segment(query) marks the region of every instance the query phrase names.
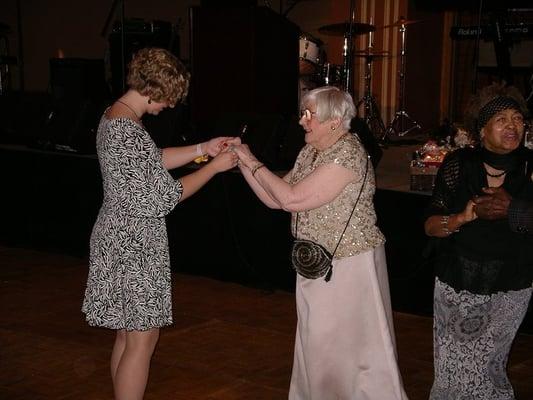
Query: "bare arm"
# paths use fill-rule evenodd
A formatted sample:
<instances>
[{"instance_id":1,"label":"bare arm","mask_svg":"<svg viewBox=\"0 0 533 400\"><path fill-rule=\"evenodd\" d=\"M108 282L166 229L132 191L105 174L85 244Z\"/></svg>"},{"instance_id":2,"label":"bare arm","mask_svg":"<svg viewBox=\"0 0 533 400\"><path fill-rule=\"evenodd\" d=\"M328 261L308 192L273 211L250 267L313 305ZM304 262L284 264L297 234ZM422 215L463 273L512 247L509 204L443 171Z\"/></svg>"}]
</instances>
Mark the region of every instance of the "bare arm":
<instances>
[{"instance_id":1,"label":"bare arm","mask_svg":"<svg viewBox=\"0 0 533 400\"><path fill-rule=\"evenodd\" d=\"M227 147L228 145L235 144L240 144L240 139L233 137L219 137L195 145L164 148L162 151L162 159L164 167L169 170L179 167L191 162L197 158L207 154L214 157Z\"/></svg>"},{"instance_id":2,"label":"bare arm","mask_svg":"<svg viewBox=\"0 0 533 400\"><path fill-rule=\"evenodd\" d=\"M467 204L465 208L461 213L448 215L433 215L426 219L424 226L425 232L428 236L441 237L446 237L458 230L463 225L471 221L475 220L477 216L474 211L474 203L471 199Z\"/></svg>"},{"instance_id":3,"label":"bare arm","mask_svg":"<svg viewBox=\"0 0 533 400\"><path fill-rule=\"evenodd\" d=\"M261 168L256 171L254 178L268 195L284 210L291 212L297 212L317 208L335 199L348 184L356 179L356 174L352 171L339 165L331 163L320 166L310 174L296 184L292 185L278 177L266 168Z\"/></svg>"},{"instance_id":4,"label":"bare arm","mask_svg":"<svg viewBox=\"0 0 533 400\"><path fill-rule=\"evenodd\" d=\"M198 146L203 149L203 144L194 145L177 147L170 147L162 149L162 159L165 169L169 170L177 168L186 164L193 161L196 157L202 156L202 150L199 149Z\"/></svg>"},{"instance_id":5,"label":"bare arm","mask_svg":"<svg viewBox=\"0 0 533 400\"><path fill-rule=\"evenodd\" d=\"M242 173L245 179L249 185L252 190L261 201L268 207L274 209L280 209L281 205L273 198L267 193L259 183L252 175L250 169L245 166L241 163L239 166ZM281 178L275 176L279 179L283 179Z\"/></svg>"},{"instance_id":6,"label":"bare arm","mask_svg":"<svg viewBox=\"0 0 533 400\"><path fill-rule=\"evenodd\" d=\"M246 144L231 148L238 155L242 165L241 169L247 169L253 172L245 172L245 178L254 191L266 205L292 212L302 211L319 207L333 200L344 188L350 182L357 178L355 172L334 163L322 165L296 184L293 185L273 173L260 163L251 152Z\"/></svg>"}]
</instances>

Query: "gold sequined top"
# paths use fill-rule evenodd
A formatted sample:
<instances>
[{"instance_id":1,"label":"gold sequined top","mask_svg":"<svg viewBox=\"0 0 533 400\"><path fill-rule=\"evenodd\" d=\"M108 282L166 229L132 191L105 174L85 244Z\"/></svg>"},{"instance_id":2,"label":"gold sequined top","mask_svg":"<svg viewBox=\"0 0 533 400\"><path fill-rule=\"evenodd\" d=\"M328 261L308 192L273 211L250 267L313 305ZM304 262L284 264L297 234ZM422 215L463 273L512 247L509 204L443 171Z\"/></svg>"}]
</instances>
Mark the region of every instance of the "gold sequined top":
<instances>
[{"instance_id":1,"label":"gold sequined top","mask_svg":"<svg viewBox=\"0 0 533 400\"><path fill-rule=\"evenodd\" d=\"M292 235L298 238L311 240L322 245L332 253L335 248L343 231L360 191L367 163L367 154L357 137L351 134L345 134L333 145L323 151L319 151L309 145L304 146L297 158L289 180L290 184L295 184L308 175L321 165L331 163L335 163L356 172L356 180L349 183L335 199L328 203L315 209L299 212L297 235L295 231L296 225L296 212L292 216ZM376 225L376 215L373 203L373 197L375 190L375 180L374 171L370 160L368 160L368 172L360 198L341 242L333 258L340 258L352 256L373 249L385 242L384 236Z\"/></svg>"}]
</instances>

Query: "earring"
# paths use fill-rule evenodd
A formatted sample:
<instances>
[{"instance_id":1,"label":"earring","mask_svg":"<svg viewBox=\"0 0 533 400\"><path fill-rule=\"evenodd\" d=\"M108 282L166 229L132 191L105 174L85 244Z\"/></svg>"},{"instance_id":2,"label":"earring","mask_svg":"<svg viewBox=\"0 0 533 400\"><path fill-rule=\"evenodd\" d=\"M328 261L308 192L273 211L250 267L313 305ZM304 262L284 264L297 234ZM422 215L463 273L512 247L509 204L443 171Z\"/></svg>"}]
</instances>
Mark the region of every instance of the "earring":
<instances>
[{"instance_id":1,"label":"earring","mask_svg":"<svg viewBox=\"0 0 533 400\"><path fill-rule=\"evenodd\" d=\"M151 104L152 103L151 99L148 99L148 104Z\"/></svg>"},{"instance_id":2,"label":"earring","mask_svg":"<svg viewBox=\"0 0 533 400\"><path fill-rule=\"evenodd\" d=\"M336 127L332 125L331 127L330 127L332 131L335 131L336 129Z\"/></svg>"}]
</instances>

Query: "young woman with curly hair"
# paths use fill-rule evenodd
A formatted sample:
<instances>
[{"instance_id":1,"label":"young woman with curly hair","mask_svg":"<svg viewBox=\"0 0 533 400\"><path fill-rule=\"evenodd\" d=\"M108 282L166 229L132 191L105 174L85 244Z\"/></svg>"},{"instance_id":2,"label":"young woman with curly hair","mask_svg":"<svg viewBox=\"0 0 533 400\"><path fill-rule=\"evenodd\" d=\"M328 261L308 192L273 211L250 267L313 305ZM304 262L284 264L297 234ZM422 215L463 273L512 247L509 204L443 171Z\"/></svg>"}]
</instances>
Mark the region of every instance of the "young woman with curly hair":
<instances>
[{"instance_id":1,"label":"young woman with curly hair","mask_svg":"<svg viewBox=\"0 0 533 400\"><path fill-rule=\"evenodd\" d=\"M196 192L216 174L234 167L238 161L234 153L221 151L226 144L240 144L239 138L219 137L196 145L158 149L141 122L145 113L156 115L166 107L172 107L186 96L189 83L189 74L179 60L166 50L152 48L141 50L135 54L129 66L128 83L130 89L103 114L97 133L97 150L103 181L104 199L91 235L89 275L82 309L90 325L116 330L116 337L111 357L111 371L115 400L139 400L143 398L148 377L151 358L158 340L160 328L172 324L171 276L165 217L176 205ZM214 157L209 163L192 173L174 180L167 170L184 165L205 154Z\"/></svg>"}]
</instances>

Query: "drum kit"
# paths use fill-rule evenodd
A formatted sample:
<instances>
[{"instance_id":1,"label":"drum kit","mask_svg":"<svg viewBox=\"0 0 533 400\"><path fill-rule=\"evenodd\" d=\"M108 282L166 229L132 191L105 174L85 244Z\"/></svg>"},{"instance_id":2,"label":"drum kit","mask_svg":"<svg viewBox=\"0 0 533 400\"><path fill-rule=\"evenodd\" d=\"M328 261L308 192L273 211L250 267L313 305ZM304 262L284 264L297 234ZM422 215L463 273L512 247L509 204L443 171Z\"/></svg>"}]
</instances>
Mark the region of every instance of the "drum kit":
<instances>
[{"instance_id":1,"label":"drum kit","mask_svg":"<svg viewBox=\"0 0 533 400\"><path fill-rule=\"evenodd\" d=\"M398 28L401 37L399 78L399 94L398 107L393 119L386 127L383 121L376 100L372 93L372 63L391 56L390 52L373 50L372 34L376 29L376 25L354 22L339 23L322 26L317 30L325 36L344 36L343 53L343 65L337 65L327 62L322 41L308 34L301 34L299 42L299 53L300 95L315 87L326 85L336 86L351 93L353 85L352 63L355 58L364 58L365 62L364 73L364 93L356 104L358 110L362 107L364 111L364 119L372 132L380 141L384 142L388 136L394 134L402 136L416 129L420 129L418 122L411 118L404 108L405 104L406 32L407 25L419 22L419 20L407 20L402 17L394 23L380 27L379 29ZM370 34L367 48L360 50L353 50L351 43L355 35L364 35Z\"/></svg>"}]
</instances>

